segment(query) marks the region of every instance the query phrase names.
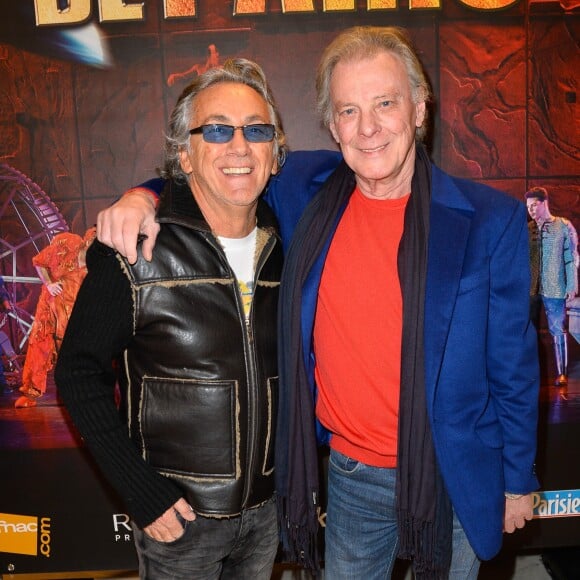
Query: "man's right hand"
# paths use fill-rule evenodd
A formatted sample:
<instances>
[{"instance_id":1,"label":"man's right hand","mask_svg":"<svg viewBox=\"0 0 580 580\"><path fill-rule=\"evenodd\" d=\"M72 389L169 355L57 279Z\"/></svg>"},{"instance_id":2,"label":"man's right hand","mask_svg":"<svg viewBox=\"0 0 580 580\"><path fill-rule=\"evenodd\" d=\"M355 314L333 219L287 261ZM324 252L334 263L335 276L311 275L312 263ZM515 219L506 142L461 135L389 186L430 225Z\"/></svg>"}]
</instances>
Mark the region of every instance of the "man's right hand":
<instances>
[{"instance_id":1,"label":"man's right hand","mask_svg":"<svg viewBox=\"0 0 580 580\"><path fill-rule=\"evenodd\" d=\"M505 502L504 525L504 532L512 534L517 529L523 528L527 521L533 520L533 503L532 494L530 493L512 499L506 498Z\"/></svg>"},{"instance_id":2,"label":"man's right hand","mask_svg":"<svg viewBox=\"0 0 580 580\"><path fill-rule=\"evenodd\" d=\"M143 529L145 533L157 541L162 542L171 542L176 540L182 536L184 532L183 525L176 515L179 514L185 521L192 521L197 518L192 508L184 498L180 498L178 501L156 520L148 526Z\"/></svg>"},{"instance_id":3,"label":"man's right hand","mask_svg":"<svg viewBox=\"0 0 580 580\"><path fill-rule=\"evenodd\" d=\"M139 234L145 236L142 246L143 257L150 262L152 258L152 252L159 229L159 225L155 220L155 195L145 188L133 188L125 193L115 204L99 212L97 219L97 236L100 242L111 247L127 258L132 265L137 259L137 242Z\"/></svg>"}]
</instances>

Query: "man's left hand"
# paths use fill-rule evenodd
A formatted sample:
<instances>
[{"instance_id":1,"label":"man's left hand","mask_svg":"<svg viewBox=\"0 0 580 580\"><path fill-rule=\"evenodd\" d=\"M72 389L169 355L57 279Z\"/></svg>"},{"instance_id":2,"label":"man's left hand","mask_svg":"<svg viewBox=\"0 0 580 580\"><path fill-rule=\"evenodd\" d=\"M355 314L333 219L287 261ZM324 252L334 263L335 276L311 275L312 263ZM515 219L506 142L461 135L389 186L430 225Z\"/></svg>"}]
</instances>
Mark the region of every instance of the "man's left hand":
<instances>
[{"instance_id":1,"label":"man's left hand","mask_svg":"<svg viewBox=\"0 0 580 580\"><path fill-rule=\"evenodd\" d=\"M517 499L510 499L506 498L505 503L504 526L504 532L509 533L513 533L516 529L520 529L524 527L527 521L531 520L533 516L533 507L532 494L526 494Z\"/></svg>"}]
</instances>

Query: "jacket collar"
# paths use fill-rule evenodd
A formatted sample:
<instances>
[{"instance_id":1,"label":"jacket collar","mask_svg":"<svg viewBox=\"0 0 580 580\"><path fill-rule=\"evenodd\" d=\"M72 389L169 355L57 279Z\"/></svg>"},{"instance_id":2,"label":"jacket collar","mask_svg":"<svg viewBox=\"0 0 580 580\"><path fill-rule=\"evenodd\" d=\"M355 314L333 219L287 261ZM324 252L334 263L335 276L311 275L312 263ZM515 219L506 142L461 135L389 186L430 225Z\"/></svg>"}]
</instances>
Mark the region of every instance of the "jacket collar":
<instances>
[{"instance_id":1,"label":"jacket collar","mask_svg":"<svg viewBox=\"0 0 580 580\"><path fill-rule=\"evenodd\" d=\"M198 205L188 184L168 179L160 197L160 202L156 214L156 218L159 223L172 223L204 231L210 232L211 228L205 219ZM258 202L257 213L257 223L260 228L277 230L277 222L275 216L265 202L260 198Z\"/></svg>"}]
</instances>

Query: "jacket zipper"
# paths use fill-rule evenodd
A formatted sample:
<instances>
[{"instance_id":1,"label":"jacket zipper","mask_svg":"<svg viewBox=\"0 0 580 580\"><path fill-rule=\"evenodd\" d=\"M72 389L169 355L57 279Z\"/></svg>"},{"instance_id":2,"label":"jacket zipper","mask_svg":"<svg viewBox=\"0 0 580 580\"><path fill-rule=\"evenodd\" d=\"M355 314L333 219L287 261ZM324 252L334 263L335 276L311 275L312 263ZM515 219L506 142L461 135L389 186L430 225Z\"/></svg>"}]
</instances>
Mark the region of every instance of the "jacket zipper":
<instances>
[{"instance_id":1,"label":"jacket zipper","mask_svg":"<svg viewBox=\"0 0 580 580\"><path fill-rule=\"evenodd\" d=\"M252 489L251 482L255 470L258 442L258 432L257 425L259 388L254 335L254 298L260 273L265 263L271 254L275 243L275 236L271 234L262 251L256 264L253 283L253 294L249 317L245 316L242 297L236 276L228 261L223 249L210 234L205 236L207 240L218 252L225 262L234 280L235 294L239 320L243 323L245 340L244 347L244 354L246 363L248 407L247 448L246 473L241 505L243 510L246 506Z\"/></svg>"},{"instance_id":2,"label":"jacket zipper","mask_svg":"<svg viewBox=\"0 0 580 580\"><path fill-rule=\"evenodd\" d=\"M247 471L242 502L242 508L246 507L252 489L251 482L256 469L256 460L258 449L258 403L260 386L257 368L254 333L254 300L260 273L265 263L272 252L275 242L275 237L271 234L268 240L259 256L254 274L252 303L249 317L245 317L243 313L242 296L237 285L238 308L245 322L246 336L248 348L248 359L247 363L248 375L248 442L246 467Z\"/></svg>"}]
</instances>

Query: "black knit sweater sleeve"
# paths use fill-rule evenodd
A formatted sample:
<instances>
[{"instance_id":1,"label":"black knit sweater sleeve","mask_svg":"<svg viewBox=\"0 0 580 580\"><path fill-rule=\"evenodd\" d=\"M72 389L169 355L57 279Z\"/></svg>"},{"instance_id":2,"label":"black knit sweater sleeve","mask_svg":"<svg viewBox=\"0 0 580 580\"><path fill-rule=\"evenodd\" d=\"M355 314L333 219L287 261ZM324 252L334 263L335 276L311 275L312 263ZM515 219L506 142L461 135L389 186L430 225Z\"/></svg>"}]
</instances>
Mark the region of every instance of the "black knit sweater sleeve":
<instances>
[{"instance_id":1,"label":"black knit sweater sleeve","mask_svg":"<svg viewBox=\"0 0 580 580\"><path fill-rule=\"evenodd\" d=\"M168 479L160 475L146 463L129 437L127 425L122 419L115 404L114 392L116 380L113 364L132 339L134 306L130 284L114 252L95 240L87 254L88 272L77 297L59 354L55 371L55 379L59 394L79 432L105 476L122 497L130 515L138 526L145 527L158 518L182 496L180 490Z\"/></svg>"}]
</instances>

